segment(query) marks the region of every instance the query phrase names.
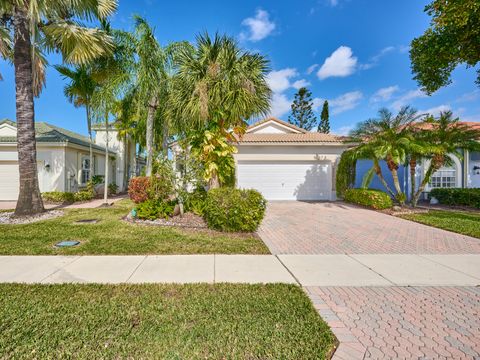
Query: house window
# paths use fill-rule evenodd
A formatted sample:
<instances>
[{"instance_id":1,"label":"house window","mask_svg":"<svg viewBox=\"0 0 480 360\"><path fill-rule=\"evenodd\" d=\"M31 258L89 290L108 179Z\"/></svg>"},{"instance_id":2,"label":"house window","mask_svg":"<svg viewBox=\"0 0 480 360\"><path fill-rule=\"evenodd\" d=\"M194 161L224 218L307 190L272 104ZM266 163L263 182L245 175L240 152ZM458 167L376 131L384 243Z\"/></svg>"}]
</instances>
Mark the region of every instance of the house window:
<instances>
[{"instance_id":1,"label":"house window","mask_svg":"<svg viewBox=\"0 0 480 360\"><path fill-rule=\"evenodd\" d=\"M90 161L89 157L82 157L81 178L81 184L85 184L89 181L91 176L90 173Z\"/></svg>"},{"instance_id":2,"label":"house window","mask_svg":"<svg viewBox=\"0 0 480 360\"><path fill-rule=\"evenodd\" d=\"M430 183L430 188L451 188L456 187L456 172L455 168L441 168L432 175Z\"/></svg>"}]
</instances>

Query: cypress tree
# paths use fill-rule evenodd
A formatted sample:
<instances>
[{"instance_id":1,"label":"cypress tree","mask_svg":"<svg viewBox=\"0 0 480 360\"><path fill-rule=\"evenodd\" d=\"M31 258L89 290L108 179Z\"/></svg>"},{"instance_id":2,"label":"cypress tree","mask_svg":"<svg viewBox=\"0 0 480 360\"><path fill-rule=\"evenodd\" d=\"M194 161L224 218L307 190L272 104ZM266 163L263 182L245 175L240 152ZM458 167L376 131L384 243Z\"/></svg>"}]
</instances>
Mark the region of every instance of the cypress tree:
<instances>
[{"instance_id":1,"label":"cypress tree","mask_svg":"<svg viewBox=\"0 0 480 360\"><path fill-rule=\"evenodd\" d=\"M320 132L328 134L330 132L329 113L329 108L328 101L325 100L322 110L320 120L317 131Z\"/></svg>"}]
</instances>

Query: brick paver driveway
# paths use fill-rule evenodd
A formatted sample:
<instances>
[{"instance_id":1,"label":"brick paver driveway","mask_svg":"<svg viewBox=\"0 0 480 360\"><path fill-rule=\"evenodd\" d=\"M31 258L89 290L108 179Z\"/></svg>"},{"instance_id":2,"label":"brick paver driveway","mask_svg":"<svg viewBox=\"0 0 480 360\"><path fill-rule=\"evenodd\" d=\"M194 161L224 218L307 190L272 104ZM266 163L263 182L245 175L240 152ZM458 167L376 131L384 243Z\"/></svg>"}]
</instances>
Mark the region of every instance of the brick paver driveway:
<instances>
[{"instance_id":1,"label":"brick paver driveway","mask_svg":"<svg viewBox=\"0 0 480 360\"><path fill-rule=\"evenodd\" d=\"M296 202L269 202L266 216L258 232L273 254L381 254L393 253L414 254L447 254L480 253L480 240L420 224L377 212L356 207L339 202L335 203L318 203Z\"/></svg>"},{"instance_id":2,"label":"brick paver driveway","mask_svg":"<svg viewBox=\"0 0 480 360\"><path fill-rule=\"evenodd\" d=\"M310 287L305 289L321 315L329 324L341 343L333 359L478 359L480 355L480 287L372 287L368 288L348 287Z\"/></svg>"}]
</instances>

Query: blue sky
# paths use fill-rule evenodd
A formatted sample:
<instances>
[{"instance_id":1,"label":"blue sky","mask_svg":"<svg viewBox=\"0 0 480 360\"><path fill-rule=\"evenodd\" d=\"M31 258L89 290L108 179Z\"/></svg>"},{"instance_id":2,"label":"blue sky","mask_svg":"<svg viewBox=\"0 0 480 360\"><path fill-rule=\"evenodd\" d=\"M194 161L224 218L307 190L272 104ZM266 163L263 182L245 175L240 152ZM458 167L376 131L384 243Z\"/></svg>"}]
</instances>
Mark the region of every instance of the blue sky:
<instances>
[{"instance_id":1,"label":"blue sky","mask_svg":"<svg viewBox=\"0 0 480 360\"><path fill-rule=\"evenodd\" d=\"M462 66L455 71L452 84L429 97L420 91L411 74L408 47L412 39L422 34L430 20L422 10L428 1L410 0L396 1L374 0L346 0L254 1L248 0L231 2L219 1L183 1L165 2L157 0L120 1L119 11L112 20L114 28L132 29L132 13L140 14L155 26L157 39L163 44L173 41L184 40L194 41L195 34L204 31L225 33L237 38L243 48L262 53L270 59L272 71L267 78L273 90L272 114L286 121L295 90L304 84L312 91L315 105L320 106L325 98L330 101L331 127L335 133L346 133L358 122L374 116L380 107L385 106L395 111L403 105L409 104L421 111L437 112L443 109L450 109L463 120L480 121L480 90L474 85L475 71ZM63 96L64 82L52 67L48 69L47 87L36 102L36 120L48 122L86 134L84 109L75 109ZM15 118L13 70L6 62L0 62L0 71L5 79L0 84L0 118ZM49 58L51 64L59 63L62 59L52 54Z\"/></svg>"}]
</instances>

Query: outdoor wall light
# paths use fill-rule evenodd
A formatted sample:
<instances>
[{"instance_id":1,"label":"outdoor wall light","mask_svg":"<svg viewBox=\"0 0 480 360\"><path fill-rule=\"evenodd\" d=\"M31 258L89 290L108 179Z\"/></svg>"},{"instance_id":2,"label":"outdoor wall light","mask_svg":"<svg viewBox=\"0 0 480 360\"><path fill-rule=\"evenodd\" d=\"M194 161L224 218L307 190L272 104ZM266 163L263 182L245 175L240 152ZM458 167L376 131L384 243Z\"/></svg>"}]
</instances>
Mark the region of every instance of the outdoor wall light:
<instances>
[{"instance_id":1,"label":"outdoor wall light","mask_svg":"<svg viewBox=\"0 0 480 360\"><path fill-rule=\"evenodd\" d=\"M44 167L47 172L50 171L51 165L50 167L50 163L49 163L46 161L45 160Z\"/></svg>"}]
</instances>

